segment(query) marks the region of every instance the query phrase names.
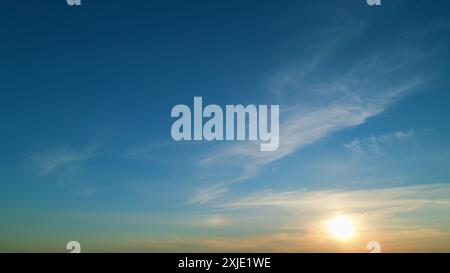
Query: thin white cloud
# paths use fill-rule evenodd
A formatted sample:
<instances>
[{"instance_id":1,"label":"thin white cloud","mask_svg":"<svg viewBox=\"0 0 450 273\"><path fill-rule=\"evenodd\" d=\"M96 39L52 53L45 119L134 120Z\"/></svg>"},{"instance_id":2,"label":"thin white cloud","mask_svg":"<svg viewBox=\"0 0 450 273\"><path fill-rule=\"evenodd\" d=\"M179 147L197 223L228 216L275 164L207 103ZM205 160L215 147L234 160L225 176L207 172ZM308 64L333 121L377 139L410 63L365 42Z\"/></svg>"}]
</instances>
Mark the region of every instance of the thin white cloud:
<instances>
[{"instance_id":1,"label":"thin white cloud","mask_svg":"<svg viewBox=\"0 0 450 273\"><path fill-rule=\"evenodd\" d=\"M274 104L280 104L280 130L279 149L273 152L259 152L257 144L248 142L223 144L199 161L203 172L214 171L214 166L229 166L242 169L240 174L226 177L220 182L215 181L212 187L196 191L188 203L205 203L221 196L217 190L217 183L221 189L220 193L226 193L229 186L256 176L263 167L317 142L336 132L362 125L370 119L379 115L402 98L429 85L431 76L422 67L436 56L437 48L430 48L426 51L419 46L411 46L412 43L399 44L386 50L380 50L376 48L368 48L363 58L355 58L355 60L342 60L338 57L341 51L364 31L366 24L353 22L348 27L332 29L333 35L321 31L316 41L307 41L311 48L306 46L301 49L315 49L304 54L296 61L290 61L269 79ZM409 35L404 41L416 39L414 35ZM346 65L333 70L335 64ZM330 42L329 36L334 37ZM336 58L341 61L333 62Z\"/></svg>"},{"instance_id":2,"label":"thin white cloud","mask_svg":"<svg viewBox=\"0 0 450 273\"><path fill-rule=\"evenodd\" d=\"M220 196L228 191L228 188L222 183L220 184L216 184L212 186L201 188L196 189L195 192L194 196L189 199L186 203L187 204L204 204Z\"/></svg>"},{"instance_id":3,"label":"thin white cloud","mask_svg":"<svg viewBox=\"0 0 450 273\"><path fill-rule=\"evenodd\" d=\"M331 212L341 211L350 214L366 215L368 214L386 217L403 212L411 211L426 205L433 204L446 206L450 208L450 184L423 184L390 188L355 190L324 190L308 191L304 190L296 191L281 191L277 192L271 190L261 191L233 200L223 203L217 205L216 208L237 210L253 208L259 208L276 207L305 212L310 212L315 215Z\"/></svg>"},{"instance_id":4,"label":"thin white cloud","mask_svg":"<svg viewBox=\"0 0 450 273\"><path fill-rule=\"evenodd\" d=\"M73 166L70 166L70 164L78 163L85 160L90 158L94 155L97 148L96 146L91 146L78 150L71 149L65 146L49 151L42 153L37 153L33 154L29 157L38 176L43 176L48 175L64 166L69 168L65 171L70 171L77 168Z\"/></svg>"},{"instance_id":5,"label":"thin white cloud","mask_svg":"<svg viewBox=\"0 0 450 273\"><path fill-rule=\"evenodd\" d=\"M259 191L237 198L222 202L215 203L212 207L217 211L225 212L233 217L234 225L238 226L243 230L253 230L253 236L245 237L235 241L231 238L209 238L209 242L217 242L211 247L226 250L231 249L253 251L268 249L275 251L340 251L332 242L327 229L329 220L338 215L344 215L352 219L357 229L357 235L347 245L347 251L365 251L365 245L372 240L379 240L387 251L426 250L430 241L439 240L446 243L435 245L435 250L447 246L450 237L448 232L441 232L443 227L448 227L449 223L445 220L450 216L450 184L423 184L389 188L354 190L315 190L275 191L271 190ZM412 238L419 238L423 240L412 245L405 246L410 243ZM262 236L254 235L259 233L266 235Z\"/></svg>"},{"instance_id":6,"label":"thin white cloud","mask_svg":"<svg viewBox=\"0 0 450 273\"><path fill-rule=\"evenodd\" d=\"M304 49L307 57L298 59L286 67L282 68L269 79L269 88L273 93L275 97L283 100L287 99L290 100L293 96L298 96L298 90L304 87L302 82L322 67L324 62L338 50L342 46L348 42L349 40L362 33L366 27L365 22L354 22L344 25L342 21L341 24L332 26L326 30L321 29L316 31L318 35L306 45ZM323 95L318 89L316 93ZM328 37L334 37L331 41Z\"/></svg>"},{"instance_id":7,"label":"thin white cloud","mask_svg":"<svg viewBox=\"0 0 450 273\"><path fill-rule=\"evenodd\" d=\"M269 190L252 193L245 196L224 202L216 203L201 215L187 213L176 220L178 225L185 228L194 227L202 227L203 229L187 236L182 232L168 236L164 234L153 239L132 241L127 243L134 246L143 244L144 249L179 251L183 249L205 251L254 251L258 252L265 251L285 252L290 251L325 251L330 252L345 251L366 252L366 245L369 241L376 240L382 244L384 252L399 251L437 251L448 248L450 237L448 230L450 213L450 184L423 184L419 185L388 188L357 190L319 190L277 191ZM328 222L338 214L342 214L352 219L356 230L354 237L344 244L337 243L328 232ZM221 232L221 228L231 227L239 233L230 235ZM137 216L134 221L142 221L153 217ZM122 222L127 220L129 216L115 217ZM157 221L165 222L165 216ZM204 229L210 231L205 233Z\"/></svg>"},{"instance_id":8,"label":"thin white cloud","mask_svg":"<svg viewBox=\"0 0 450 273\"><path fill-rule=\"evenodd\" d=\"M344 144L344 147L352 153L352 154L359 155L366 153L380 154L383 146L388 145L398 144L404 142L413 137L415 132L412 130L406 132L402 131L398 131L391 133L375 136L375 135L365 138L359 138L355 139L348 143Z\"/></svg>"},{"instance_id":9,"label":"thin white cloud","mask_svg":"<svg viewBox=\"0 0 450 273\"><path fill-rule=\"evenodd\" d=\"M379 241L383 247L383 252L398 251L431 251L448 250L450 235L448 231L450 212L450 184L425 184L392 188L356 190L315 190L277 191L269 190L256 192L224 202L218 203L201 212L195 211L184 211L180 213L165 213L161 214L143 213L106 213L91 211L63 212L56 211L47 218L67 219L72 222L76 219L80 223L100 223L104 225L127 227L132 229L136 227L154 229L159 226L156 233L145 236L125 233L111 241L108 235L97 247L106 243L119 249L123 246L132 251L139 249L146 251L254 251L258 252L271 251L279 252L294 251L323 251L330 252L345 251L366 252L366 244L373 239ZM344 214L352 219L356 229L354 237L344 244L336 242L329 233L327 224L337 213Z\"/></svg>"},{"instance_id":10,"label":"thin white cloud","mask_svg":"<svg viewBox=\"0 0 450 273\"><path fill-rule=\"evenodd\" d=\"M248 179L262 167L286 156L318 141L337 131L343 130L363 124L370 118L378 115L395 102L410 92L417 89L425 84L426 79L420 76L400 77L394 81L389 74L411 65L411 60L404 60L403 65L392 67L387 58L380 56L370 61L366 60L341 76L328 83L323 83L318 87L311 87L311 91L320 88L322 93L340 93L338 97L325 102L315 101L312 106L300 104L282 105L290 109L281 116L282 120L280 126L280 145L278 150L273 152L259 152L256 145L249 143L227 145L200 161L201 166L217 163L226 164L239 164L243 167L242 175L229 182L224 182L221 186L228 185ZM385 82L386 77L390 78L389 82ZM391 57L392 61L398 57ZM302 93L303 89L297 92Z\"/></svg>"}]
</instances>

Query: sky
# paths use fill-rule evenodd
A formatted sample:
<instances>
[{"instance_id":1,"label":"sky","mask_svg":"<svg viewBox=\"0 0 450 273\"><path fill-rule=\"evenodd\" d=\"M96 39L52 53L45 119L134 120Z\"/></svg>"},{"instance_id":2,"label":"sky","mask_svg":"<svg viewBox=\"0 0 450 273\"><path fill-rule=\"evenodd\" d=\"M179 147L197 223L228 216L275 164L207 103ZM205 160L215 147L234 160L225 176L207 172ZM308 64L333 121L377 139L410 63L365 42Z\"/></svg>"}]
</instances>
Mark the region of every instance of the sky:
<instances>
[{"instance_id":1,"label":"sky","mask_svg":"<svg viewBox=\"0 0 450 273\"><path fill-rule=\"evenodd\" d=\"M278 1L219 1L82 0L81 6L68 6L64 0L2 2L0 12L0 252L66 252L67 241L79 241L84 252L368 252L366 244L371 241L379 242L384 252L450 252L450 55L450 2L442 0L383 0L381 6L368 6L364 0ZM193 106L194 96L202 96L204 104L280 105L280 146L275 152L262 152L256 143L247 141L173 141L170 132L174 119L170 115L172 107L179 104ZM343 241L332 237L327 228L329 220L340 215L351 219L355 230L351 239Z\"/></svg>"}]
</instances>

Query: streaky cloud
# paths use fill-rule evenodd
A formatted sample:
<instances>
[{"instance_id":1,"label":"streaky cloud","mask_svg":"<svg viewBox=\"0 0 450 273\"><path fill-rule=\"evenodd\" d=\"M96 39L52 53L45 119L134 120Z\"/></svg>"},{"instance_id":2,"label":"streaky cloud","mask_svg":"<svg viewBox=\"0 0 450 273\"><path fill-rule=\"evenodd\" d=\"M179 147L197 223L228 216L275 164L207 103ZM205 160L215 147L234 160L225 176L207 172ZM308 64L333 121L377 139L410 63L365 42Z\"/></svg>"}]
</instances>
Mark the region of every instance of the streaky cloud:
<instances>
[{"instance_id":1,"label":"streaky cloud","mask_svg":"<svg viewBox=\"0 0 450 273\"><path fill-rule=\"evenodd\" d=\"M292 209L299 211L308 211L312 213L321 213L337 211L344 211L347 213L355 213L361 215L365 215L369 214L386 217L397 213L410 211L426 205L433 204L442 205L450 208L450 184L421 184L417 185L412 185L388 188L378 188L358 190L342 190L334 189L309 191L304 189L295 191L277 191L269 190L259 191L237 199L215 205L215 207L223 209L237 210L254 208L273 207Z\"/></svg>"},{"instance_id":2,"label":"streaky cloud","mask_svg":"<svg viewBox=\"0 0 450 273\"><path fill-rule=\"evenodd\" d=\"M307 105L302 102L283 106L289 109L281 115L279 150L269 153L259 153L253 144L234 144L226 145L200 161L202 167L219 162L223 164L241 164L243 170L241 176L236 178L231 182L222 183L230 185L247 179L257 174L260 168L291 154L326 137L332 133L361 125L366 122L369 118L377 116L390 106L409 93L426 85L428 79L422 75L412 75L404 76L403 74L413 62L417 62L422 57L416 54L414 58L404 59L401 66L390 62L398 61L399 56L377 56L363 61L356 65L348 71L329 82L316 85L307 85L298 90L299 94L320 88L321 92L335 94L332 99L314 101ZM396 73L400 74L396 79L391 76Z\"/></svg>"},{"instance_id":3,"label":"streaky cloud","mask_svg":"<svg viewBox=\"0 0 450 273\"><path fill-rule=\"evenodd\" d=\"M79 150L72 149L67 146L62 146L46 152L39 153L35 153L29 156L29 158L32 162L35 170L38 176L44 176L48 175L64 166L68 166L70 164L80 162L88 159L94 156L98 146L88 146L83 148Z\"/></svg>"}]
</instances>

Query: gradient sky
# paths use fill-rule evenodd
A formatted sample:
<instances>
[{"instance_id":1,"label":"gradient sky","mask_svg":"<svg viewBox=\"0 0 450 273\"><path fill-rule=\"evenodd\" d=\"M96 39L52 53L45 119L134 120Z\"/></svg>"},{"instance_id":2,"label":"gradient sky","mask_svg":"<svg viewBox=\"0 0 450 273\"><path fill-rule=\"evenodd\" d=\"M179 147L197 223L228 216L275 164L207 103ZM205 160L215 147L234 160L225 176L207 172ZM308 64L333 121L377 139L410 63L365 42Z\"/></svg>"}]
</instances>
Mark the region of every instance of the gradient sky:
<instances>
[{"instance_id":1,"label":"gradient sky","mask_svg":"<svg viewBox=\"0 0 450 273\"><path fill-rule=\"evenodd\" d=\"M66 252L65 245L70 240L80 241L83 251L294 251L347 251L366 252L367 241L380 241L383 251L450 252L450 55L450 5L449 1L401 0L383 0L381 7L369 7L364 0L280 1L149 1L105 1L83 0L81 7L70 7L62 0L15 0L1 3L0 15L0 251L47 251ZM193 96L202 96L205 104L280 104L280 148L275 152L260 152L257 144L246 142L174 142L171 137L171 108L178 104L193 105ZM328 234L325 223L340 213L352 218L358 231L349 242L338 242Z\"/></svg>"}]
</instances>

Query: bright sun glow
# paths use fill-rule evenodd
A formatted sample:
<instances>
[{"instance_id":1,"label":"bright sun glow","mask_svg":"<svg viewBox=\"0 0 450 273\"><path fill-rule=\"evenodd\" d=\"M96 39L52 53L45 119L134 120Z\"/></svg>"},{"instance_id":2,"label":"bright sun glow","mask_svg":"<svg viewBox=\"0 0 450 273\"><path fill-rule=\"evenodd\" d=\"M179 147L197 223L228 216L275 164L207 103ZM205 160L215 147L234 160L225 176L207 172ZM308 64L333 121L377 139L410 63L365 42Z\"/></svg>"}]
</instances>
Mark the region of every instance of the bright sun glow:
<instances>
[{"instance_id":1,"label":"bright sun glow","mask_svg":"<svg viewBox=\"0 0 450 273\"><path fill-rule=\"evenodd\" d=\"M347 240L352 237L352 236L354 232L354 227L350 219L344 216L337 216L337 217L331 220L329 225L329 229L331 234L338 239L343 240Z\"/></svg>"}]
</instances>

